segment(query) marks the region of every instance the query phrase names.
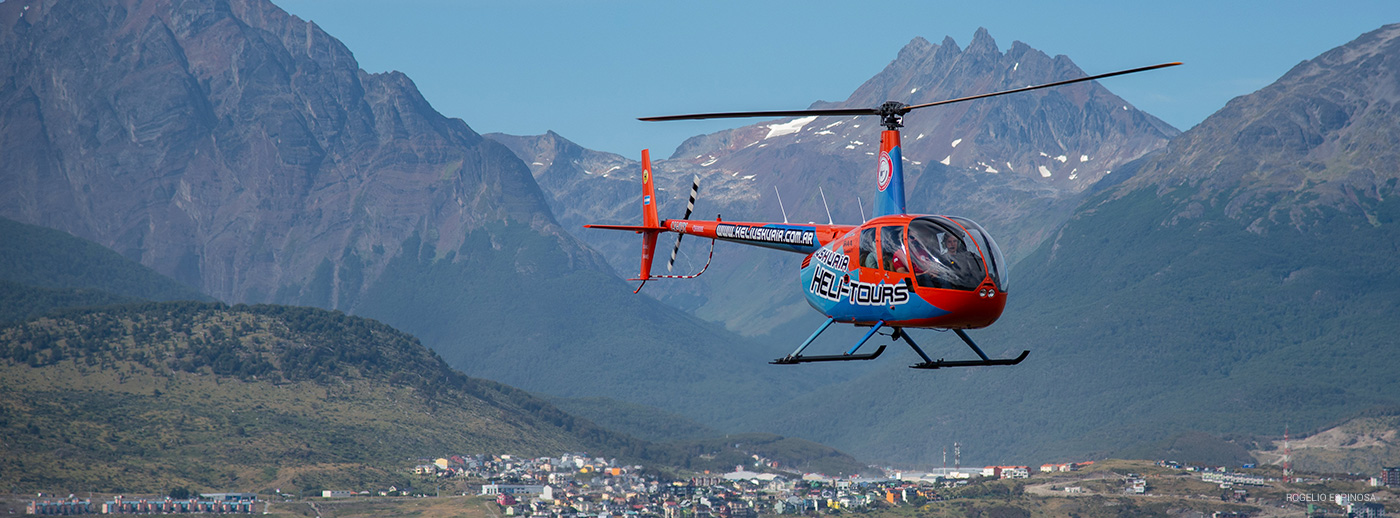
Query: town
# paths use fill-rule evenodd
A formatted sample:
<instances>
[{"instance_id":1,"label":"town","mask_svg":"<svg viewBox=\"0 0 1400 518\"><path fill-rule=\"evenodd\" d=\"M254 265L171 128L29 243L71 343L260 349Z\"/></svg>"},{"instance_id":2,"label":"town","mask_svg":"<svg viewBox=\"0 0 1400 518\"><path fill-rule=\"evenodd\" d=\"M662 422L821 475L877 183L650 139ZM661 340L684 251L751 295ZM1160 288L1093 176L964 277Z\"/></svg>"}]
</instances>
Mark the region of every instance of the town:
<instances>
[{"instance_id":1,"label":"town","mask_svg":"<svg viewBox=\"0 0 1400 518\"><path fill-rule=\"evenodd\" d=\"M417 487L355 488L326 488L306 494L209 493L182 499L167 497L134 498L119 496L97 506L89 499L42 499L31 501L25 512L38 515L212 513L275 514L292 506L306 505L317 514L340 502L441 497L474 497L492 507L493 514L535 518L752 518L781 515L827 515L954 502L1038 497L1034 505L1095 495L1114 498L1169 497L1231 505L1201 516L1257 516L1257 510L1274 508L1304 511L1310 516L1385 516L1385 501L1395 500L1400 483L1400 468L1384 468L1377 475L1349 480L1292 478L1290 487L1313 488L1306 492L1284 489L1281 480L1250 465L1234 470L1216 467L1191 466L1169 461L1116 461L1046 464L1033 471L1027 466L990 466L976 469L944 468L921 472L885 469L882 476L832 477L783 469L775 462L753 454L749 463L726 473L699 472L687 477L669 477L656 470L580 453L568 453L555 457L519 457L511 455L451 455L427 459L405 468L417 481Z\"/></svg>"}]
</instances>

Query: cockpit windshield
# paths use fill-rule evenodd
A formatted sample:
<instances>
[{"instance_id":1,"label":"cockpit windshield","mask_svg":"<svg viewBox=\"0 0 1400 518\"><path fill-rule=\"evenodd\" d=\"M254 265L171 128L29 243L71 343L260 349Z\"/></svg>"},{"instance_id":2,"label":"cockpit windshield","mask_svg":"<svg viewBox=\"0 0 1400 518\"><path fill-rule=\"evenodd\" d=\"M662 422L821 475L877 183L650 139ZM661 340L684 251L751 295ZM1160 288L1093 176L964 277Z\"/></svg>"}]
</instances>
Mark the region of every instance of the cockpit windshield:
<instances>
[{"instance_id":1,"label":"cockpit windshield","mask_svg":"<svg viewBox=\"0 0 1400 518\"><path fill-rule=\"evenodd\" d=\"M986 266L993 265L993 280L1001 287L1000 273L996 267L1001 265L1000 252L976 223L958 218L958 223L967 228L966 232L947 218L937 217L921 217L909 222L909 251L910 261L913 265L914 280L919 286L971 291L976 289L987 276ZM994 259L989 258L984 262L983 253L987 253L989 248Z\"/></svg>"},{"instance_id":2,"label":"cockpit windshield","mask_svg":"<svg viewBox=\"0 0 1400 518\"><path fill-rule=\"evenodd\" d=\"M968 219L959 217L949 217L966 229L972 239L978 244L983 256L990 271L991 276L999 291L1007 292L1007 271L1008 265L1002 253L990 235L978 224Z\"/></svg>"}]
</instances>

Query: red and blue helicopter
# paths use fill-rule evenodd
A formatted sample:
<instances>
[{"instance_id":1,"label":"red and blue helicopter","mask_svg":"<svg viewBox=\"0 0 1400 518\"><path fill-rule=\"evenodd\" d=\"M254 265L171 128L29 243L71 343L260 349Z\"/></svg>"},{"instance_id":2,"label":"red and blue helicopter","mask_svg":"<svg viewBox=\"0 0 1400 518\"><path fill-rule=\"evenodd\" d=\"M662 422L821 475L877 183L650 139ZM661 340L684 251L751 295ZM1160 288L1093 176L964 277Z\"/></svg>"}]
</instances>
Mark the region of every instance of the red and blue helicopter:
<instances>
[{"instance_id":1,"label":"red and blue helicopter","mask_svg":"<svg viewBox=\"0 0 1400 518\"><path fill-rule=\"evenodd\" d=\"M1007 303L1007 262L989 233L970 219L955 216L907 214L906 210L899 129L904 115L912 110L1046 88L1169 67L1182 63L1163 64L917 105L888 101L875 108L827 109L713 113L641 118L644 122L720 118L875 115L881 117L883 127L877 172L874 217L859 225L771 223L689 219L698 191L698 180L692 187L689 204L682 219L659 220L649 152L642 150L642 225L585 225L589 228L635 231L644 237L638 282L664 278L693 278L703 274L709 263L692 275L653 275L651 271L658 236L665 232L679 233L667 269L673 265L682 236L695 235L713 240L721 240L804 254L799 278L808 303L828 319L790 355L771 361L775 364L867 360L881 356L886 345L864 355L856 352L883 328L890 328L889 338L906 342L923 360L910 367L920 369L1018 364L1028 356L1029 350L1014 358L989 358L964 331L989 326L1000 317ZM952 329L980 359L974 360L933 360L905 333L905 328ZM862 339L843 354L803 355L804 350L835 322L871 328Z\"/></svg>"}]
</instances>

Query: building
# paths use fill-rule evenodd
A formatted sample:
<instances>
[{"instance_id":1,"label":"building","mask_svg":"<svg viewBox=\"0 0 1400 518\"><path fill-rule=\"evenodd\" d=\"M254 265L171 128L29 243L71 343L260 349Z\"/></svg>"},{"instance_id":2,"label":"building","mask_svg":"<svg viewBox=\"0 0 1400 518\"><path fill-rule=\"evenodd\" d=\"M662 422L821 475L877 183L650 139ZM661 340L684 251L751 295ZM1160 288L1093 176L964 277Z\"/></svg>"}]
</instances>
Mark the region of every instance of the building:
<instances>
[{"instance_id":1,"label":"building","mask_svg":"<svg viewBox=\"0 0 1400 518\"><path fill-rule=\"evenodd\" d=\"M103 503L98 511L102 514L135 514L206 513L237 513L252 514L257 502L255 493L211 493L187 500L175 500L167 497L146 499L142 498L130 499L118 495L114 500Z\"/></svg>"},{"instance_id":2,"label":"building","mask_svg":"<svg viewBox=\"0 0 1400 518\"><path fill-rule=\"evenodd\" d=\"M32 501L26 507L26 514L35 515L70 515L93 514L95 510L90 500L86 499L81 500L74 498L67 499Z\"/></svg>"},{"instance_id":3,"label":"building","mask_svg":"<svg viewBox=\"0 0 1400 518\"><path fill-rule=\"evenodd\" d=\"M1028 466L1005 466L1001 468L1001 478L1024 479L1030 477L1030 471Z\"/></svg>"},{"instance_id":4,"label":"building","mask_svg":"<svg viewBox=\"0 0 1400 518\"><path fill-rule=\"evenodd\" d=\"M1380 478L1381 484L1387 487L1394 488L1400 488L1400 467L1383 467Z\"/></svg>"},{"instance_id":5,"label":"building","mask_svg":"<svg viewBox=\"0 0 1400 518\"><path fill-rule=\"evenodd\" d=\"M1245 485L1264 486L1268 485L1269 479L1262 476L1238 473L1205 472L1201 475L1204 482L1224 485L1227 484L1238 484Z\"/></svg>"},{"instance_id":6,"label":"building","mask_svg":"<svg viewBox=\"0 0 1400 518\"><path fill-rule=\"evenodd\" d=\"M1009 478L1029 478L1030 472L1028 466L988 466L983 468L982 472L982 476L1002 479Z\"/></svg>"},{"instance_id":7,"label":"building","mask_svg":"<svg viewBox=\"0 0 1400 518\"><path fill-rule=\"evenodd\" d=\"M482 486L482 490L481 495L495 496L504 494L507 495L522 495L543 494L545 485L522 485L500 484L488 484Z\"/></svg>"},{"instance_id":8,"label":"building","mask_svg":"<svg viewBox=\"0 0 1400 518\"><path fill-rule=\"evenodd\" d=\"M324 498L347 498L353 496L354 492L347 490L323 490L321 496Z\"/></svg>"},{"instance_id":9,"label":"building","mask_svg":"<svg viewBox=\"0 0 1400 518\"><path fill-rule=\"evenodd\" d=\"M1360 503L1352 502L1347 507L1347 514L1348 518L1382 518L1386 516L1384 505L1376 502L1368 502Z\"/></svg>"}]
</instances>

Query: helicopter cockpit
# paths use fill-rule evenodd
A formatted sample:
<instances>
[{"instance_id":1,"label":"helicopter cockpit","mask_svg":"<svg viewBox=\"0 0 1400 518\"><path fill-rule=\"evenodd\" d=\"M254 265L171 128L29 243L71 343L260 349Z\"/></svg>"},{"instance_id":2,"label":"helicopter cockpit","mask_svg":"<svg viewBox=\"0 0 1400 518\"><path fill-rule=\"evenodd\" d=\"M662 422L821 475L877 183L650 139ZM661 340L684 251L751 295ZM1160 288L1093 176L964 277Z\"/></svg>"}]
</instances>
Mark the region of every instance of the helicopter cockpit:
<instances>
[{"instance_id":1,"label":"helicopter cockpit","mask_svg":"<svg viewBox=\"0 0 1400 518\"><path fill-rule=\"evenodd\" d=\"M999 291L1006 292L1005 261L999 248L982 227L971 220L959 217L925 216L913 219L909 224L907 233L911 270L918 286L969 291L977 289L990 272L990 276Z\"/></svg>"}]
</instances>

